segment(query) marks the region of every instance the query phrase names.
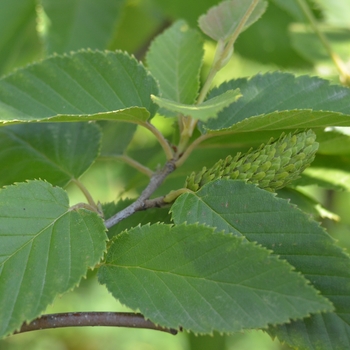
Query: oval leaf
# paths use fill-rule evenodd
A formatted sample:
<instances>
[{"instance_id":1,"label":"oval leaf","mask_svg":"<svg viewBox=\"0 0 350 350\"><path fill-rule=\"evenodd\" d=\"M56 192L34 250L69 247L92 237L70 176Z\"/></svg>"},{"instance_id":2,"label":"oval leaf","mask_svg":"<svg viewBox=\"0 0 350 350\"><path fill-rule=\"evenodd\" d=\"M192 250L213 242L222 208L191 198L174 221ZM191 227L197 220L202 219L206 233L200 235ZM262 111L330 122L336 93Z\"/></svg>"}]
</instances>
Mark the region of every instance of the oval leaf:
<instances>
[{"instance_id":1,"label":"oval leaf","mask_svg":"<svg viewBox=\"0 0 350 350\"><path fill-rule=\"evenodd\" d=\"M186 104L191 104L195 102L199 87L199 78L200 70L204 53L201 37L197 31L192 29L183 21L178 21L154 40L151 45L146 58L148 66L153 76L158 80L160 87L160 93L163 98Z\"/></svg>"},{"instance_id":2,"label":"oval leaf","mask_svg":"<svg viewBox=\"0 0 350 350\"><path fill-rule=\"evenodd\" d=\"M273 251L292 265L307 278L322 295L326 297L333 303L335 310L331 313L316 315L298 321L294 321L281 327L271 327L270 332L285 341L302 349L345 349L344 344L350 343L350 316L349 312L350 284L350 258L338 247L334 243L332 239L317 222L311 220L309 215L305 214L286 200L276 197L271 193L241 181L223 180L218 180L207 185L195 193L181 195L172 206L172 212L175 223L180 223L184 222L205 224L227 232L245 236L248 240L256 242ZM320 345L323 338L328 340Z\"/></svg>"},{"instance_id":3,"label":"oval leaf","mask_svg":"<svg viewBox=\"0 0 350 350\"><path fill-rule=\"evenodd\" d=\"M31 179L44 179L55 185L64 186L73 179L78 179L91 165L98 155L100 146L101 132L97 125L89 123L53 123L41 124L15 125L7 126L0 128L0 148L2 151L0 154L0 167L3 171L0 174L0 186L6 185Z\"/></svg>"},{"instance_id":4,"label":"oval leaf","mask_svg":"<svg viewBox=\"0 0 350 350\"><path fill-rule=\"evenodd\" d=\"M206 14L201 16L198 21L200 27L203 32L216 41L222 40L226 40L238 30L240 32L247 28L259 19L265 11L267 6L267 2L260 0L250 15L246 18L248 12L255 0L229 0L222 2L218 5L209 9L209 10ZM243 28L239 27L245 22Z\"/></svg>"},{"instance_id":5,"label":"oval leaf","mask_svg":"<svg viewBox=\"0 0 350 350\"><path fill-rule=\"evenodd\" d=\"M296 77L289 73L276 72L253 76L250 80L243 78L226 82L211 91L209 98L217 96L228 90L239 88L243 97L220 112L217 118L209 121L203 127L209 132L223 129L235 131L270 130L293 128L300 128L334 126L350 126L349 110L350 106L350 89L336 85L330 85L328 81L315 77L302 76Z\"/></svg>"},{"instance_id":6,"label":"oval leaf","mask_svg":"<svg viewBox=\"0 0 350 350\"><path fill-rule=\"evenodd\" d=\"M196 333L211 333L215 330L222 332L232 332L250 328L264 328L269 324L283 323L291 319L305 316L310 312L333 309L328 301L318 296L316 292L301 275L293 272L290 265L276 257L271 256L269 251L252 243L247 242L235 236L216 232L214 228L195 225L184 225L174 226L162 224L156 224L151 226L136 227L119 235L110 248L104 265L99 269L99 281L106 285L110 292L123 303L135 310L139 310L152 321L163 326L175 328L183 327Z\"/></svg>"},{"instance_id":7,"label":"oval leaf","mask_svg":"<svg viewBox=\"0 0 350 350\"><path fill-rule=\"evenodd\" d=\"M32 181L28 183L21 183L0 190L0 307L1 311L0 326L0 336L4 336L18 329L24 321L29 321L40 315L56 296L65 292L75 287L86 273L88 268L94 267L102 257L106 246L106 237L105 228L101 219L94 213L83 209L69 210L68 199L66 192L45 182L39 181Z\"/></svg>"},{"instance_id":8,"label":"oval leaf","mask_svg":"<svg viewBox=\"0 0 350 350\"><path fill-rule=\"evenodd\" d=\"M156 83L142 65L133 58L124 53L118 52L103 52L86 50L62 56L54 56L13 73L0 80L0 122L53 121L75 121L104 119L125 121L133 123L142 123L155 113L157 108L150 99L150 95L158 92Z\"/></svg>"}]
</instances>

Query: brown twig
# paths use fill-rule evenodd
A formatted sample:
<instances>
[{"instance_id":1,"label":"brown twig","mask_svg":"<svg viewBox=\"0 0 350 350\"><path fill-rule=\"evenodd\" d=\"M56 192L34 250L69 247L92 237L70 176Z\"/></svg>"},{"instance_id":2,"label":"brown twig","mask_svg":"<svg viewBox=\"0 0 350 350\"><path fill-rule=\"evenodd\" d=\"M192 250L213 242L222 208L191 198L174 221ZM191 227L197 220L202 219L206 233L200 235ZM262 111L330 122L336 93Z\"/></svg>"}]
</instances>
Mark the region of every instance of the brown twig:
<instances>
[{"instance_id":1,"label":"brown twig","mask_svg":"<svg viewBox=\"0 0 350 350\"><path fill-rule=\"evenodd\" d=\"M157 172L152 176L148 185L137 200L130 205L113 216L105 221L105 225L108 229L115 225L124 219L128 217L138 211L144 210L152 207L161 206L161 198L154 200L149 200L149 198L153 193L162 183L166 177L176 169L174 160L169 160L165 165L161 171Z\"/></svg>"},{"instance_id":2,"label":"brown twig","mask_svg":"<svg viewBox=\"0 0 350 350\"><path fill-rule=\"evenodd\" d=\"M142 314L115 312L77 312L75 313L64 313L44 315L34 320L28 324L23 324L20 330L14 333L15 334L38 330L47 329L67 327L94 326L128 327L131 328L141 328L161 331L176 335L178 331L174 329L170 329L161 327L144 318Z\"/></svg>"}]
</instances>

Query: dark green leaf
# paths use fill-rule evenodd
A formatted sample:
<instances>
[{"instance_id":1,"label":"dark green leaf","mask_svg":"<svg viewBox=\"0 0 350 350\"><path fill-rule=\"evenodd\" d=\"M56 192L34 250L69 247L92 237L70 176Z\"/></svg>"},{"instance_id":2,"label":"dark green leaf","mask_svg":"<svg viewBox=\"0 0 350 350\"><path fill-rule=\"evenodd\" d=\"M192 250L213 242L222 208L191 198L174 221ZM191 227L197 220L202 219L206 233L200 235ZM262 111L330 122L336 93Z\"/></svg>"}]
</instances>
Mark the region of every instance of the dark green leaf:
<instances>
[{"instance_id":1,"label":"dark green leaf","mask_svg":"<svg viewBox=\"0 0 350 350\"><path fill-rule=\"evenodd\" d=\"M321 127L341 125L345 126L350 125L349 111L350 107L350 89L335 85L330 85L328 81L315 77L302 76L296 77L289 73L275 72L255 76L250 79L244 78L230 81L211 91L209 98L219 95L228 90L239 88L243 96L220 113L216 119L210 120L203 126L209 130L218 130L232 127L232 131L273 130L287 128L294 128Z\"/></svg>"},{"instance_id":2,"label":"dark green leaf","mask_svg":"<svg viewBox=\"0 0 350 350\"><path fill-rule=\"evenodd\" d=\"M150 99L150 94L157 94L157 88L156 83L143 66L133 58L124 53L118 52L80 51L69 55L59 56L54 56L20 70L0 80L0 113L2 122L51 121L113 120L125 121L133 123L142 123L155 113L157 108Z\"/></svg>"},{"instance_id":3,"label":"dark green leaf","mask_svg":"<svg viewBox=\"0 0 350 350\"><path fill-rule=\"evenodd\" d=\"M292 322L283 326L280 331L278 327L270 330L283 341L289 341L285 335L295 333L295 343L302 344L301 349L309 349L306 344L312 344L311 349L343 349L344 339L349 343L350 327L349 305L350 291L350 259L342 250L335 245L331 237L314 221L307 215L283 199L277 198L273 194L241 181L219 180L205 186L198 192L191 194L184 194L177 199L172 208L173 218L176 224L184 222L205 224L227 232L245 236L248 240L257 242L287 261L306 277L322 295L328 298L335 305L335 311L329 314L314 315L301 321ZM322 348L318 344L323 337L328 337L328 341ZM329 341L334 347L327 347Z\"/></svg>"},{"instance_id":4,"label":"dark green leaf","mask_svg":"<svg viewBox=\"0 0 350 350\"><path fill-rule=\"evenodd\" d=\"M87 269L95 266L102 257L106 246L106 239L105 228L101 219L96 214L84 209L69 210L67 194L61 189L41 181L32 181L7 187L0 191L0 307L1 311L0 328L0 336L4 336L18 329L24 321L29 321L40 315L56 296L74 288L87 273Z\"/></svg>"},{"instance_id":5,"label":"dark green leaf","mask_svg":"<svg viewBox=\"0 0 350 350\"><path fill-rule=\"evenodd\" d=\"M106 264L101 266L99 273L99 281L106 285L110 292L124 304L135 310L139 310L152 321L163 326L175 328L183 327L196 333L211 333L215 330L222 332L232 332L247 328L264 328L269 324L283 323L292 318L304 317L307 313L333 309L330 303L309 286L301 275L295 273L287 263L270 255L269 251L232 235L214 232L214 228L195 225L183 225L175 226L160 224L149 226L136 227L118 236L110 248L106 258Z\"/></svg>"},{"instance_id":6,"label":"dark green leaf","mask_svg":"<svg viewBox=\"0 0 350 350\"><path fill-rule=\"evenodd\" d=\"M158 80L160 87L160 93L163 98L185 104L193 104L197 96L199 85L199 75L204 53L201 37L197 31L192 29L183 21L179 21L155 39L151 45L146 58L150 70L153 76Z\"/></svg>"},{"instance_id":7,"label":"dark green leaf","mask_svg":"<svg viewBox=\"0 0 350 350\"><path fill-rule=\"evenodd\" d=\"M5 126L0 128L0 167L2 171L0 174L0 186L6 185L31 179L44 179L55 185L64 186L72 179L77 179L91 166L99 152L101 134L99 128L95 124L83 123L49 123L45 124L39 124L17 125Z\"/></svg>"},{"instance_id":8,"label":"dark green leaf","mask_svg":"<svg viewBox=\"0 0 350 350\"><path fill-rule=\"evenodd\" d=\"M41 0L41 6L38 12L41 25L40 29L49 54L69 52L83 48L98 49L106 49L108 44L112 37L113 31L117 21L121 14L121 9L125 2L124 0L99 0L98 2L94 0L87 0L83 1L77 0Z\"/></svg>"}]
</instances>

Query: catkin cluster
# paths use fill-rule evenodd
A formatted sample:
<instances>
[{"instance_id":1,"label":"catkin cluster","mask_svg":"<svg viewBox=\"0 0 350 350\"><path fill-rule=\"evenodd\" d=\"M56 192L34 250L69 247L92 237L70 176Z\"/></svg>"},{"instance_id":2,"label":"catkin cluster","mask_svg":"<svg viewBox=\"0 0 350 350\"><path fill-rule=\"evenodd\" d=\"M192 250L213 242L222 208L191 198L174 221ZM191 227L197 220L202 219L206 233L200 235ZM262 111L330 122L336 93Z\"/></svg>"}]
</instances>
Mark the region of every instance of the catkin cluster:
<instances>
[{"instance_id":1,"label":"catkin cluster","mask_svg":"<svg viewBox=\"0 0 350 350\"><path fill-rule=\"evenodd\" d=\"M240 179L257 185L261 188L272 192L285 186L297 178L314 159L318 146L315 133L311 130L292 134L282 134L278 140L274 141L271 139L266 145L262 144L258 149L249 151L245 154L238 153L233 159L230 155L225 159L219 160L214 166L209 169L205 167L198 173L194 172L187 177L185 187L195 192L208 182L218 179Z\"/></svg>"}]
</instances>

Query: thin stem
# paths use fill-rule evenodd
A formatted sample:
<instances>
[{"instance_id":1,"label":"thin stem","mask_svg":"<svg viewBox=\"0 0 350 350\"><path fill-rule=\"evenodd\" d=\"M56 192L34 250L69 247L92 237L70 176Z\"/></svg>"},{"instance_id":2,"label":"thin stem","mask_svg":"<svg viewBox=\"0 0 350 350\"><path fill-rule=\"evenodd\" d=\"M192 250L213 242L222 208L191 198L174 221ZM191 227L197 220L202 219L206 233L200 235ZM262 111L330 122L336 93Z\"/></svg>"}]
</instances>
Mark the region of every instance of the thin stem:
<instances>
[{"instance_id":1,"label":"thin stem","mask_svg":"<svg viewBox=\"0 0 350 350\"><path fill-rule=\"evenodd\" d=\"M114 155L110 156L100 156L99 159L102 160L114 160L123 162L129 165L140 172L148 176L149 177L151 177L154 173L152 170L138 162L132 158L126 155Z\"/></svg>"},{"instance_id":2,"label":"thin stem","mask_svg":"<svg viewBox=\"0 0 350 350\"><path fill-rule=\"evenodd\" d=\"M182 155L175 163L176 168L177 168L182 165L185 161L190 155L197 146L202 142L209 138L217 136L218 135L208 134L203 134L195 140L190 144Z\"/></svg>"},{"instance_id":3,"label":"thin stem","mask_svg":"<svg viewBox=\"0 0 350 350\"><path fill-rule=\"evenodd\" d=\"M339 56L333 51L331 46L327 38L319 29L317 21L305 0L296 0L299 6L303 12L309 22L315 33L318 37L328 54L330 56L338 70L341 77L345 79L345 81L350 81L350 74L346 66Z\"/></svg>"},{"instance_id":4,"label":"thin stem","mask_svg":"<svg viewBox=\"0 0 350 350\"><path fill-rule=\"evenodd\" d=\"M137 200L127 207L110 218L105 221L106 228L110 228L131 215L137 211L144 210L150 207L146 206L146 202L153 193L162 183L167 176L176 169L175 163L172 159L165 164L162 170L154 174L151 179L148 185Z\"/></svg>"},{"instance_id":5,"label":"thin stem","mask_svg":"<svg viewBox=\"0 0 350 350\"><path fill-rule=\"evenodd\" d=\"M142 314L114 312L79 312L75 313L65 313L44 315L34 320L28 324L24 323L19 331L15 332L15 334L38 330L47 329L67 327L94 326L128 327L131 328L143 328L161 331L176 335L178 331L174 329L168 329L156 325L150 321L145 319Z\"/></svg>"},{"instance_id":6,"label":"thin stem","mask_svg":"<svg viewBox=\"0 0 350 350\"><path fill-rule=\"evenodd\" d=\"M166 155L166 157L168 161L172 159L174 155L174 153L168 142L164 137L162 133L155 127L151 124L147 122L143 123L140 123L140 125L151 131L158 140L164 151Z\"/></svg>"},{"instance_id":7,"label":"thin stem","mask_svg":"<svg viewBox=\"0 0 350 350\"><path fill-rule=\"evenodd\" d=\"M98 207L94 201L90 193L87 189L79 180L75 179L72 180L72 181L82 192L86 198L90 206L91 206L97 209Z\"/></svg>"}]
</instances>

